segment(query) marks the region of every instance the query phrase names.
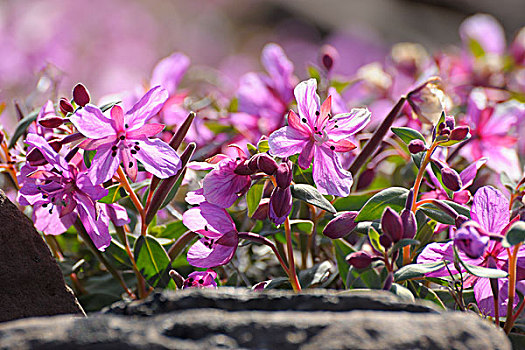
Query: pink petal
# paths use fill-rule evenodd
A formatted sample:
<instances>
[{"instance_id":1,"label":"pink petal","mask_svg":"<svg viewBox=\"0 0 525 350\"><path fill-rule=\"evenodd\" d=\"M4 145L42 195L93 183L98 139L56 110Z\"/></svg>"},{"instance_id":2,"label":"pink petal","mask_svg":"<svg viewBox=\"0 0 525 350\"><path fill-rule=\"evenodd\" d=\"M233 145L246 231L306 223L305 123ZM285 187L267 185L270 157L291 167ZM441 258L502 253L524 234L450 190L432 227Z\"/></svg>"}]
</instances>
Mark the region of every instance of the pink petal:
<instances>
[{"instance_id":1,"label":"pink petal","mask_svg":"<svg viewBox=\"0 0 525 350\"><path fill-rule=\"evenodd\" d=\"M282 158L290 156L294 154L300 153L306 145L309 140L309 137L306 137L305 134L289 126L279 129L271 134L268 140L271 154Z\"/></svg>"},{"instance_id":2,"label":"pink petal","mask_svg":"<svg viewBox=\"0 0 525 350\"><path fill-rule=\"evenodd\" d=\"M137 141L140 149L134 157L141 162L145 169L147 171L160 178L166 178L175 175L181 167L180 158L174 149L160 139L146 139Z\"/></svg>"},{"instance_id":3,"label":"pink petal","mask_svg":"<svg viewBox=\"0 0 525 350\"><path fill-rule=\"evenodd\" d=\"M165 127L165 125L157 123L149 123L135 130L126 133L126 138L131 139L138 139L148 137L152 137L161 132Z\"/></svg>"},{"instance_id":4,"label":"pink petal","mask_svg":"<svg viewBox=\"0 0 525 350\"><path fill-rule=\"evenodd\" d=\"M223 234L232 230L235 230L235 224L226 210L215 205L203 201L200 206L189 209L183 215L183 224L189 229L194 232L201 231L205 231L214 232L222 235Z\"/></svg>"},{"instance_id":5,"label":"pink petal","mask_svg":"<svg viewBox=\"0 0 525 350\"><path fill-rule=\"evenodd\" d=\"M77 193L76 195L78 204L77 209L81 220L88 234L97 248L102 251L110 245L111 239L108 228L109 219L104 212L97 216L94 204L87 196Z\"/></svg>"},{"instance_id":6,"label":"pink petal","mask_svg":"<svg viewBox=\"0 0 525 350\"><path fill-rule=\"evenodd\" d=\"M465 189L469 187L473 182L477 174L477 171L487 162L487 158L481 158L472 164L467 167L460 173L460 177L462 181L463 187L461 188Z\"/></svg>"},{"instance_id":7,"label":"pink petal","mask_svg":"<svg viewBox=\"0 0 525 350\"><path fill-rule=\"evenodd\" d=\"M344 197L349 195L353 181L351 173L343 169L340 163L338 156L331 150L327 147L322 146L320 147L315 147L313 169L313 178L316 185L321 194L329 194Z\"/></svg>"},{"instance_id":8,"label":"pink petal","mask_svg":"<svg viewBox=\"0 0 525 350\"><path fill-rule=\"evenodd\" d=\"M124 113L122 107L121 107L117 105L112 107L110 112L114 130L118 132L123 132L124 130Z\"/></svg>"},{"instance_id":9,"label":"pink petal","mask_svg":"<svg viewBox=\"0 0 525 350\"><path fill-rule=\"evenodd\" d=\"M307 142L305 146L301 152L298 159L298 165L303 169L307 169L309 168L313 158L314 154L314 140L309 140L311 141Z\"/></svg>"},{"instance_id":10,"label":"pink petal","mask_svg":"<svg viewBox=\"0 0 525 350\"><path fill-rule=\"evenodd\" d=\"M167 89L170 95L174 94L178 85L186 72L190 64L190 59L186 55L179 53L175 53L163 59L155 66L150 83L150 86L155 86L159 85Z\"/></svg>"},{"instance_id":11,"label":"pink petal","mask_svg":"<svg viewBox=\"0 0 525 350\"><path fill-rule=\"evenodd\" d=\"M485 186L479 189L478 189L474 196L471 212L471 218L482 226L488 233L499 234L509 221L510 216L509 207L509 202L500 191L490 186Z\"/></svg>"},{"instance_id":12,"label":"pink petal","mask_svg":"<svg viewBox=\"0 0 525 350\"><path fill-rule=\"evenodd\" d=\"M353 108L350 113L337 115L332 118L327 124L327 132L330 138L334 140L340 140L345 138L356 133L364 128L370 122L371 116L370 111L366 108Z\"/></svg>"},{"instance_id":13,"label":"pink petal","mask_svg":"<svg viewBox=\"0 0 525 350\"><path fill-rule=\"evenodd\" d=\"M69 117L70 120L81 134L89 138L98 139L117 134L112 124L110 119L103 115L100 109L93 105L89 104L82 108Z\"/></svg>"},{"instance_id":14,"label":"pink petal","mask_svg":"<svg viewBox=\"0 0 525 350\"><path fill-rule=\"evenodd\" d=\"M288 116L288 123L290 127L298 131L299 133L304 134L305 137L309 137L312 133L312 131L309 126L309 125L301 121L301 120L294 111L290 110Z\"/></svg>"},{"instance_id":15,"label":"pink petal","mask_svg":"<svg viewBox=\"0 0 525 350\"><path fill-rule=\"evenodd\" d=\"M336 152L347 152L351 151L356 148L356 145L349 141L342 139L344 140L334 141L327 141L326 144Z\"/></svg>"},{"instance_id":16,"label":"pink petal","mask_svg":"<svg viewBox=\"0 0 525 350\"><path fill-rule=\"evenodd\" d=\"M296 99L300 117L302 118L306 118L308 122L311 126L315 125L315 121L317 120L316 112L320 112L320 101L319 97L316 92L317 88L317 80L312 78L306 81L301 82L296 86L294 90L294 94Z\"/></svg>"},{"instance_id":17,"label":"pink petal","mask_svg":"<svg viewBox=\"0 0 525 350\"><path fill-rule=\"evenodd\" d=\"M321 130L329 116L328 116L331 111L331 103L332 99L330 95L323 103L321 106L320 114L318 118L317 119L315 126L320 130Z\"/></svg>"},{"instance_id":18,"label":"pink petal","mask_svg":"<svg viewBox=\"0 0 525 350\"><path fill-rule=\"evenodd\" d=\"M157 114L162 108L169 96L168 91L158 85L150 90L134 105L132 109L127 112L125 119L131 130L135 130L145 124L147 120L148 120Z\"/></svg>"},{"instance_id":19,"label":"pink petal","mask_svg":"<svg viewBox=\"0 0 525 350\"><path fill-rule=\"evenodd\" d=\"M211 249L203 243L206 241L202 239L198 241L188 250L187 259L190 264L197 267L208 268L223 265L229 262L235 253L238 243L238 236L236 231L230 231L219 238L216 244Z\"/></svg>"},{"instance_id":20,"label":"pink petal","mask_svg":"<svg viewBox=\"0 0 525 350\"><path fill-rule=\"evenodd\" d=\"M59 167L64 171L68 171L69 167L67 163L64 158L63 158L56 152L54 150L44 138L36 134L31 133L27 135L25 142L26 144L36 147L41 152L43 156L52 166Z\"/></svg>"},{"instance_id":21,"label":"pink petal","mask_svg":"<svg viewBox=\"0 0 525 350\"><path fill-rule=\"evenodd\" d=\"M104 182L112 178L116 171L120 163L120 152L116 152L116 156L112 156L113 153L115 153L109 145L108 146L100 148L95 155L91 163L91 166L88 172L91 182L96 185Z\"/></svg>"},{"instance_id":22,"label":"pink petal","mask_svg":"<svg viewBox=\"0 0 525 350\"><path fill-rule=\"evenodd\" d=\"M503 54L506 46L504 30L500 24L493 16L485 14L477 14L464 20L459 29L460 35L464 45L469 48L470 40L474 40L481 45L481 46L486 53Z\"/></svg>"},{"instance_id":23,"label":"pink petal","mask_svg":"<svg viewBox=\"0 0 525 350\"><path fill-rule=\"evenodd\" d=\"M133 182L135 182L137 177L138 171L137 163L136 160L131 154L129 149L124 149L120 151L122 162L124 168L126 173Z\"/></svg>"},{"instance_id":24,"label":"pink petal","mask_svg":"<svg viewBox=\"0 0 525 350\"><path fill-rule=\"evenodd\" d=\"M224 208L230 207L238 198L238 194L242 192L248 188L251 182L250 177L245 175L239 175L233 172L237 163L232 161L225 164L221 164L218 168L213 170L207 174L203 181L203 194L207 201Z\"/></svg>"},{"instance_id":25,"label":"pink petal","mask_svg":"<svg viewBox=\"0 0 525 350\"><path fill-rule=\"evenodd\" d=\"M283 50L278 44L270 43L263 48L261 56L261 60L264 67L271 77L273 87L278 93L282 100L286 103L290 102L293 96L292 93L292 83L294 66L292 62L288 59Z\"/></svg>"}]
</instances>

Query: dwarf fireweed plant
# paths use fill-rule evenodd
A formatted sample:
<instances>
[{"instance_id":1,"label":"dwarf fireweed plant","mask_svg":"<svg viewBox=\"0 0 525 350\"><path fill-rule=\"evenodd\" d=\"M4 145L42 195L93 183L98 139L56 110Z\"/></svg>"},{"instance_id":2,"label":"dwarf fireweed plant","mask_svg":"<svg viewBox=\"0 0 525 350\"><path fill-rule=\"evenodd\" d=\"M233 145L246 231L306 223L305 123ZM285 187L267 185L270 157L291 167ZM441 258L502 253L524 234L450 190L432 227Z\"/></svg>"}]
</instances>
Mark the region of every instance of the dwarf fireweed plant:
<instances>
[{"instance_id":1,"label":"dwarf fireweed plant","mask_svg":"<svg viewBox=\"0 0 525 350\"><path fill-rule=\"evenodd\" d=\"M258 289L283 288L299 292L305 288L360 289L382 289L406 298L426 299L441 308L474 313L495 323L508 333L520 331L520 316L525 305L525 229L523 153L518 136L525 119L525 48L523 30L507 48L498 23L485 16L472 16L461 28L462 47L460 53L440 52L431 55L418 45L406 44L395 45L386 60L361 67L353 76L339 77L335 68L346 63L333 46L320 48L318 65L313 64L301 73L280 46L273 43L263 47L261 61L265 71L241 74L236 89L224 89L213 79L184 85L183 75L192 68L189 57L177 52L161 60L144 86L132 87L111 103L103 104L81 83L72 88L72 95L50 100L26 113L28 103L15 103L14 108L20 120L14 132L0 131L0 163L5 191L32 220L48 244L84 307L91 312L120 299L143 299L155 290L231 286ZM485 30L496 34L489 36L477 35ZM0 104L0 113L6 115L5 104Z\"/></svg>"}]
</instances>

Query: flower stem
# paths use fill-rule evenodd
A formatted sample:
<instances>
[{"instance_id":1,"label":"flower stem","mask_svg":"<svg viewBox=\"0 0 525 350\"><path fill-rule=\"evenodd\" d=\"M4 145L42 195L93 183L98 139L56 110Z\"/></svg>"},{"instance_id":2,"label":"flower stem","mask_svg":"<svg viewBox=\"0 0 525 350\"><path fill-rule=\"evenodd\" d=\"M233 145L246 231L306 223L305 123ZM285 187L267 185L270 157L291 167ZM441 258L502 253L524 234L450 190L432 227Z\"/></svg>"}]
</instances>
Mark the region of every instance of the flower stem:
<instances>
[{"instance_id":1,"label":"flower stem","mask_svg":"<svg viewBox=\"0 0 525 350\"><path fill-rule=\"evenodd\" d=\"M248 240L266 245L272 249L283 269L286 273L288 276L289 274L289 270L284 260L274 244L268 239L264 237L254 233L250 232L241 232L238 237L244 239Z\"/></svg>"},{"instance_id":2,"label":"flower stem","mask_svg":"<svg viewBox=\"0 0 525 350\"><path fill-rule=\"evenodd\" d=\"M86 245L90 248L93 253L119 283L127 294L133 299L136 299L136 297L133 293L127 286L124 280L120 274L109 262L104 256L97 248L87 233L81 221L78 217L74 225L77 230L78 235L82 238Z\"/></svg>"},{"instance_id":3,"label":"flower stem","mask_svg":"<svg viewBox=\"0 0 525 350\"><path fill-rule=\"evenodd\" d=\"M504 331L509 334L514 324L514 319L512 315L516 287L517 257L521 243L516 244L511 254L510 248L507 248L507 253L509 257L509 263L508 272L509 276L508 291L507 317L506 321L504 325Z\"/></svg>"},{"instance_id":4,"label":"flower stem","mask_svg":"<svg viewBox=\"0 0 525 350\"><path fill-rule=\"evenodd\" d=\"M145 217L145 212L141 202L131 187L131 186L127 179L125 174L120 165L118 166L117 172L121 184L126 190L140 215L141 219L141 234L146 236L146 229L147 229Z\"/></svg>"},{"instance_id":5,"label":"flower stem","mask_svg":"<svg viewBox=\"0 0 525 350\"><path fill-rule=\"evenodd\" d=\"M146 297L146 285L145 280L138 268L129 244L126 233L123 227L119 226L115 226L116 232L119 238L125 247L126 252L132 264L132 268L136 277L138 290L139 298L142 299Z\"/></svg>"},{"instance_id":6,"label":"flower stem","mask_svg":"<svg viewBox=\"0 0 525 350\"><path fill-rule=\"evenodd\" d=\"M290 282L295 292L301 291L301 287L296 274L292 242L290 222L288 217L286 217L284 225L285 227L285 232L287 244L288 257L289 267L289 274Z\"/></svg>"}]
</instances>

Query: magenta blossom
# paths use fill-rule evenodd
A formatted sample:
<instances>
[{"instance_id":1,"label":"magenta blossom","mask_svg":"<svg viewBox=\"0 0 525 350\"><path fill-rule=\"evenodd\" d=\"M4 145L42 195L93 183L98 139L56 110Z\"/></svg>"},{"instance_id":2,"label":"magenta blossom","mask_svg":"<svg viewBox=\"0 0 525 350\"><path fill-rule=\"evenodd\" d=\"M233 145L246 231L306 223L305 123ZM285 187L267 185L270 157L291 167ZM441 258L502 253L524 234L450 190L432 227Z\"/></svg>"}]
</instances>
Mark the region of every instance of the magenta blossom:
<instances>
[{"instance_id":1,"label":"magenta blossom","mask_svg":"<svg viewBox=\"0 0 525 350\"><path fill-rule=\"evenodd\" d=\"M236 152L236 157L233 158L226 155L217 155L210 160L217 164L212 171L205 176L203 183L202 194L207 202L223 208L228 208L238 199L239 195L243 194L249 187L251 183L251 178L247 175L240 175L235 172L236 167L247 159L245 152L236 145L231 145L231 148Z\"/></svg>"},{"instance_id":2,"label":"magenta blossom","mask_svg":"<svg viewBox=\"0 0 525 350\"><path fill-rule=\"evenodd\" d=\"M474 195L470 218L481 228L477 231L480 235L489 234L504 235L510 224L509 202L499 190L489 186L485 186L479 189ZM426 246L417 259L417 263L430 263L440 261L449 261L448 268L444 268L426 275L430 277L441 277L450 275L448 269L453 273L458 273L454 266L454 240L446 243L432 243ZM507 270L508 264L508 257L507 252L499 242L490 241L479 258L472 259L460 250L458 252L462 260L471 265ZM494 316L495 312L492 291L490 284L490 279L470 276L464 282L465 287L473 286L475 296L478 306L482 313ZM499 278L498 282L499 288L500 316L506 316L506 306L508 295L508 278ZM518 271L524 272L525 266L525 247L522 246L518 254ZM521 292L525 292L525 281L517 282L517 287ZM480 237L481 244L486 239ZM460 235L459 239L466 238ZM482 248L477 248L478 253ZM519 301L515 300L515 305Z\"/></svg>"},{"instance_id":3,"label":"magenta blossom","mask_svg":"<svg viewBox=\"0 0 525 350\"><path fill-rule=\"evenodd\" d=\"M190 288L217 288L217 284L215 280L217 273L211 269L207 269L206 271L196 271L189 274L187 279L185 279L183 285L183 289Z\"/></svg>"},{"instance_id":4,"label":"magenta blossom","mask_svg":"<svg viewBox=\"0 0 525 350\"><path fill-rule=\"evenodd\" d=\"M224 265L230 261L235 253L239 241L238 234L233 221L225 209L209 203L203 202L197 207L190 209L183 214L183 223L187 228L203 237L190 247L187 254L187 259L190 264L197 267L208 268Z\"/></svg>"},{"instance_id":5,"label":"magenta blossom","mask_svg":"<svg viewBox=\"0 0 525 350\"><path fill-rule=\"evenodd\" d=\"M26 140L27 144L39 150L48 163L38 167L32 167L27 164L21 169L19 180L22 186L19 193L19 202L23 205L30 205L34 206L33 217L36 228L42 231L46 234L57 235L66 231L79 217L97 249L103 250L110 244L111 238L108 228L110 214L106 208L95 202L107 194L107 190L99 185L93 186L85 171L81 168L83 164L81 157L79 164L71 164L54 151L44 138L35 134L29 134ZM118 206L111 214L125 221Z\"/></svg>"},{"instance_id":6,"label":"magenta blossom","mask_svg":"<svg viewBox=\"0 0 525 350\"><path fill-rule=\"evenodd\" d=\"M98 107L89 104L75 113L70 119L80 133L89 138L81 144L85 149L97 151L89 171L89 176L93 183L99 184L111 179L122 161L126 172L134 182L137 176L137 164L135 160L139 160L147 171L160 178L165 178L175 175L181 166L179 157L174 149L160 139L149 139L164 129L163 125L154 123L146 124L147 121L158 113L168 97L167 91L159 86L149 91L146 95L125 114L120 106L114 106L111 110L111 118L106 117Z\"/></svg>"},{"instance_id":7,"label":"magenta blossom","mask_svg":"<svg viewBox=\"0 0 525 350\"><path fill-rule=\"evenodd\" d=\"M319 97L316 92L317 84L316 79L309 79L298 84L294 91L298 106L299 116L291 110L288 115L288 125L271 134L269 140L270 151L273 155L284 158L299 153L298 163L301 168L307 169L313 161L313 178L321 194L330 194L344 197L348 195L353 181L352 174L343 168L340 161L339 153L350 151L356 147L348 138L366 126L370 120L370 112L365 108L354 109L348 114L331 115L331 99L330 95L321 107Z\"/></svg>"},{"instance_id":8,"label":"magenta blossom","mask_svg":"<svg viewBox=\"0 0 525 350\"><path fill-rule=\"evenodd\" d=\"M468 124L471 127L470 132L472 136L462 149L461 153L468 161L473 162L483 157L488 157L488 166L498 172L505 172L512 178L519 178L521 171L518 156L515 147L518 139L510 133L514 130L517 120L516 110L507 103L494 104L489 101L485 92L483 89L476 88L470 94L466 113Z\"/></svg>"}]
</instances>

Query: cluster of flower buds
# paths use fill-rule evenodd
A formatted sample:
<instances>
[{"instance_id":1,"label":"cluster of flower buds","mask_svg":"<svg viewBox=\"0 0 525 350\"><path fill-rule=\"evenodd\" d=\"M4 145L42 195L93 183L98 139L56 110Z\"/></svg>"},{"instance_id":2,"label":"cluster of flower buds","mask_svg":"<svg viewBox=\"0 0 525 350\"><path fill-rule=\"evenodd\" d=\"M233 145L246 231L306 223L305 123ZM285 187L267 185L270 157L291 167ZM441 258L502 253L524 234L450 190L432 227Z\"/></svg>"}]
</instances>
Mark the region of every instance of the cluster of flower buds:
<instances>
[{"instance_id":1,"label":"cluster of flower buds","mask_svg":"<svg viewBox=\"0 0 525 350\"><path fill-rule=\"evenodd\" d=\"M444 140L457 141L461 141L465 139L469 133L469 126L455 126L455 120L453 116L446 116L444 122L440 123L437 127L437 134L440 139Z\"/></svg>"},{"instance_id":2,"label":"cluster of flower buds","mask_svg":"<svg viewBox=\"0 0 525 350\"><path fill-rule=\"evenodd\" d=\"M456 232L454 238L454 244L458 250L466 254L470 258L475 259L481 257L485 251L489 242L490 238L484 231L475 221L470 221L463 224Z\"/></svg>"},{"instance_id":3,"label":"cluster of flower buds","mask_svg":"<svg viewBox=\"0 0 525 350\"><path fill-rule=\"evenodd\" d=\"M380 237L380 244L387 249L394 243L394 244L403 239L410 239L415 236L417 229L416 219L414 214L411 210L411 208L413 197L413 191L411 190L408 195L405 208L402 211L400 215L389 207L387 207L383 213L381 220L381 226L382 234Z\"/></svg>"},{"instance_id":4,"label":"cluster of flower buds","mask_svg":"<svg viewBox=\"0 0 525 350\"><path fill-rule=\"evenodd\" d=\"M279 164L270 156L266 153L258 153L243 162L239 163L233 172L239 175L253 175L259 172L274 177L276 185L271 193L270 198L263 198L260 203L258 208L251 217L260 220L268 218L277 225L282 224L290 212L292 207L292 198L290 186L293 178L293 165L290 160L285 159Z\"/></svg>"}]
</instances>

